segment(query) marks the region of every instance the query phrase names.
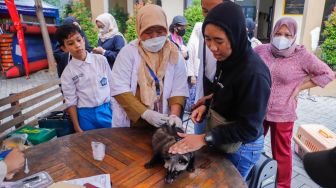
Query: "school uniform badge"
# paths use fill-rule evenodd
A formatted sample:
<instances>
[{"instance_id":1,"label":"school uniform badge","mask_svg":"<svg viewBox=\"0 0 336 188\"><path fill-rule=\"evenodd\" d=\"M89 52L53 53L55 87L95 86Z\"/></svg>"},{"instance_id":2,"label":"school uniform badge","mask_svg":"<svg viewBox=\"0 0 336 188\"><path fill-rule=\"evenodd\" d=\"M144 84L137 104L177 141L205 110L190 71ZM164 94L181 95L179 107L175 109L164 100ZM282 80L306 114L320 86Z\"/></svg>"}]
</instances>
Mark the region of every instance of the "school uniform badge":
<instances>
[{"instance_id":1,"label":"school uniform badge","mask_svg":"<svg viewBox=\"0 0 336 188\"><path fill-rule=\"evenodd\" d=\"M100 81L101 86L106 86L107 84L107 78L105 77L103 77Z\"/></svg>"}]
</instances>

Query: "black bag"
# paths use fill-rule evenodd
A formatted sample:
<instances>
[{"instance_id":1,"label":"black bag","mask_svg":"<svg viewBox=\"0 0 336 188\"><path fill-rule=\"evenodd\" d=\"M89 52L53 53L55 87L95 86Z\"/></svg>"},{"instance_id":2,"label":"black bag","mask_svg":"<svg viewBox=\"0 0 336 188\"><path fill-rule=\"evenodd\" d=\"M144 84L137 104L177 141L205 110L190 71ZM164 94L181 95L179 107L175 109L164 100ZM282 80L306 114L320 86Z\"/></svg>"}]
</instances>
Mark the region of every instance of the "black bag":
<instances>
[{"instance_id":1,"label":"black bag","mask_svg":"<svg viewBox=\"0 0 336 188\"><path fill-rule=\"evenodd\" d=\"M56 130L57 137L59 137L74 133L74 128L71 120L70 115L62 111L53 111L55 112L50 112L50 113L40 118L39 117L38 123L40 128L51 128Z\"/></svg>"},{"instance_id":2,"label":"black bag","mask_svg":"<svg viewBox=\"0 0 336 188\"><path fill-rule=\"evenodd\" d=\"M246 181L249 187L250 188L276 188L277 186L276 177L277 179L277 161L269 157L264 153L262 153L260 158L257 162L253 167L247 177Z\"/></svg>"}]
</instances>

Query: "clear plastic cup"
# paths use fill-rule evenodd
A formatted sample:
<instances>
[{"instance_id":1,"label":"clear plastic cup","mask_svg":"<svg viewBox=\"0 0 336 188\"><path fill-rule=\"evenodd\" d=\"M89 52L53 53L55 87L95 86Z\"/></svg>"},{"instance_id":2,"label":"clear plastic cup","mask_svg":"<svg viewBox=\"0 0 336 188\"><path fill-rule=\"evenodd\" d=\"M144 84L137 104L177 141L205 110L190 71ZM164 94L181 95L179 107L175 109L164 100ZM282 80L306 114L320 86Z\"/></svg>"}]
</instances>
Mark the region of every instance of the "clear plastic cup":
<instances>
[{"instance_id":1,"label":"clear plastic cup","mask_svg":"<svg viewBox=\"0 0 336 188\"><path fill-rule=\"evenodd\" d=\"M93 155L93 158L98 161L102 161L104 159L105 153L105 146L106 148L105 144L104 144L100 142L92 141L91 143Z\"/></svg>"}]
</instances>

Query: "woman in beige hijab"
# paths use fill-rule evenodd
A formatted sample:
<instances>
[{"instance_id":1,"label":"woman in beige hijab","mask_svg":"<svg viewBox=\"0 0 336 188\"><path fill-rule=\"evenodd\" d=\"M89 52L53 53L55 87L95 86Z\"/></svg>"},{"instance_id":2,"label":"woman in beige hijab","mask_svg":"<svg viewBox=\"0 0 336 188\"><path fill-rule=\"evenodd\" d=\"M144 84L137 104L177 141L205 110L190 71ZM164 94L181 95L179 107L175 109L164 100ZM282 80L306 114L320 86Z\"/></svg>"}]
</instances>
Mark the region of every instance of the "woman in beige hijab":
<instances>
[{"instance_id":1,"label":"woman in beige hijab","mask_svg":"<svg viewBox=\"0 0 336 188\"><path fill-rule=\"evenodd\" d=\"M120 50L125 46L126 42L123 35L119 32L117 23L115 19L111 14L107 13L103 13L96 18L96 25L99 30L98 37L98 47L95 48L91 51L94 53L100 54L106 57L111 68L112 68L116 58Z\"/></svg>"},{"instance_id":2,"label":"woman in beige hijab","mask_svg":"<svg viewBox=\"0 0 336 188\"><path fill-rule=\"evenodd\" d=\"M154 5L147 5L139 10L136 19L136 29L138 38L127 45L121 50L115 62L112 72L113 77L111 86L114 99L113 104L113 127L127 127L131 125L148 124L158 127L165 123L175 124L182 127L182 122L180 118L185 100L188 95L187 76L183 58L179 53L177 47L167 39L168 28L167 23L166 16L161 7Z\"/></svg>"}]
</instances>

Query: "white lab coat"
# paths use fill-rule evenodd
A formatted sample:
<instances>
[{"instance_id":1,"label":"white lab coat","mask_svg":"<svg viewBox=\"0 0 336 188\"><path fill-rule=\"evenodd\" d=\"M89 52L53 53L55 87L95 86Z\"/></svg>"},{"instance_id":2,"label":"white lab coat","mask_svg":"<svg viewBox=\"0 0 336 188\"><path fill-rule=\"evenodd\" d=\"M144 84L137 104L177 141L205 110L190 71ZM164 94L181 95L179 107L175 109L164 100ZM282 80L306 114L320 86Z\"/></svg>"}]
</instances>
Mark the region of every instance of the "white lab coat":
<instances>
[{"instance_id":1,"label":"white lab coat","mask_svg":"<svg viewBox=\"0 0 336 188\"><path fill-rule=\"evenodd\" d=\"M200 57L198 53L199 53L199 41L202 36L202 22L197 22L194 27L191 34L187 45L189 53L189 58L187 62L187 75L190 76L198 76L199 67L200 61L199 57Z\"/></svg>"},{"instance_id":2,"label":"white lab coat","mask_svg":"<svg viewBox=\"0 0 336 188\"><path fill-rule=\"evenodd\" d=\"M113 67L112 72L111 95L114 96L127 92L131 92L135 95L138 83L138 74L139 66L141 62L141 57L138 51L137 46L137 40L134 40L124 47L122 48L117 57ZM176 96L183 96L188 97L189 95L188 90L186 68L185 66L184 59L180 53L179 59L177 64L172 64L168 63L167 68L165 73L163 91L163 113L168 115L170 111L168 105L168 98ZM130 127L130 121L126 113L123 108L119 105L117 101L113 98L112 100L113 108L112 127Z\"/></svg>"},{"instance_id":3,"label":"white lab coat","mask_svg":"<svg viewBox=\"0 0 336 188\"><path fill-rule=\"evenodd\" d=\"M196 91L195 102L196 102L201 98L204 96L203 81L203 64L204 66L203 59L203 53L204 39L202 35L199 40L199 49L198 47L199 53L198 51L200 62L198 76L197 82L196 85ZM205 72L205 76L211 81L213 81L216 71L216 60L213 55L209 48L206 45L206 53Z\"/></svg>"}]
</instances>

